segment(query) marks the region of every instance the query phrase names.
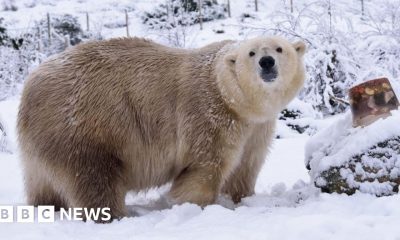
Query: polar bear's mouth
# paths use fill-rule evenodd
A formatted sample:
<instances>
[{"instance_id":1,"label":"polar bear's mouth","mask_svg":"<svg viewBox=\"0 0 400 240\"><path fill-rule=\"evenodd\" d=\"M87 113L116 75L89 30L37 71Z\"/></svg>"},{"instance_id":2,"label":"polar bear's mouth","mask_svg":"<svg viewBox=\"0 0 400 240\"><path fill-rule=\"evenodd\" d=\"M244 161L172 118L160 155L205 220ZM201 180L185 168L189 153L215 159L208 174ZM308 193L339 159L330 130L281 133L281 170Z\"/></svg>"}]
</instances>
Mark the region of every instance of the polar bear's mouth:
<instances>
[{"instance_id":1,"label":"polar bear's mouth","mask_svg":"<svg viewBox=\"0 0 400 240\"><path fill-rule=\"evenodd\" d=\"M266 70L262 70L260 75L264 82L272 82L277 78L278 74L275 68L271 68L273 69Z\"/></svg>"}]
</instances>

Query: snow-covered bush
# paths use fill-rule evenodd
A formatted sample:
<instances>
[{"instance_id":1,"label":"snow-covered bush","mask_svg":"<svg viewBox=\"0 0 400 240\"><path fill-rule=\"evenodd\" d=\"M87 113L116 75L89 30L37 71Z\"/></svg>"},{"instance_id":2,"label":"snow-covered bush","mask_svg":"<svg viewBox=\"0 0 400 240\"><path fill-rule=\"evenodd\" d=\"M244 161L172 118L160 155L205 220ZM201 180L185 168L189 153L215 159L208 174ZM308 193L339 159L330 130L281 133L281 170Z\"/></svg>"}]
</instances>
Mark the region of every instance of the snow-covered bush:
<instances>
[{"instance_id":1,"label":"snow-covered bush","mask_svg":"<svg viewBox=\"0 0 400 240\"><path fill-rule=\"evenodd\" d=\"M18 8L15 3L15 0L2 0L1 5L0 5L4 11L17 11L18 9Z\"/></svg>"},{"instance_id":2,"label":"snow-covered bush","mask_svg":"<svg viewBox=\"0 0 400 240\"><path fill-rule=\"evenodd\" d=\"M366 66L361 73L364 78L370 78L376 76L387 76L394 83L395 87L399 86L398 80L400 79L400 47L400 25L398 24L400 20L400 6L397 1L390 1L386 0L379 4L374 11L367 14L363 23L369 30L363 34L364 39L358 47L357 50L360 54L363 66Z\"/></svg>"},{"instance_id":3,"label":"snow-covered bush","mask_svg":"<svg viewBox=\"0 0 400 240\"><path fill-rule=\"evenodd\" d=\"M77 17L67 14L62 15L50 15L50 23L52 31L51 36L51 43L48 38L48 22L47 17L37 22L35 28L39 28L41 32L40 35L44 53L47 55L50 55L61 52L71 45L75 45L79 43L85 39L89 38L90 36L84 33L79 22Z\"/></svg>"},{"instance_id":4,"label":"snow-covered bush","mask_svg":"<svg viewBox=\"0 0 400 240\"><path fill-rule=\"evenodd\" d=\"M176 27L179 25L191 25L199 23L198 2L193 0L172 0L167 2L167 4L161 4L151 11L144 12L142 16L142 22L147 25L148 25L150 29L166 29ZM217 19L221 19L225 18L226 9L224 5L218 4L216 0L207 0L202 2L202 18L203 22L211 21Z\"/></svg>"},{"instance_id":5,"label":"snow-covered bush","mask_svg":"<svg viewBox=\"0 0 400 240\"><path fill-rule=\"evenodd\" d=\"M162 4L158 6L151 11L144 12L141 17L143 23L148 26L148 30L157 32L159 36L164 36L171 45L182 47L185 46L188 34L188 27L199 22L198 4L197 1L189 0L172 0L167 2L167 4ZM224 5L218 3L214 0L202 1L202 21L205 22L225 18L226 9Z\"/></svg>"},{"instance_id":6,"label":"snow-covered bush","mask_svg":"<svg viewBox=\"0 0 400 240\"><path fill-rule=\"evenodd\" d=\"M24 42L24 37L20 36L16 37L12 37L8 35L7 30L5 26L3 26L3 18L0 18L0 46L12 47L17 50L19 50L20 49ZM26 33L22 35L29 35L29 33Z\"/></svg>"},{"instance_id":7,"label":"snow-covered bush","mask_svg":"<svg viewBox=\"0 0 400 240\"><path fill-rule=\"evenodd\" d=\"M48 37L47 18L37 22L33 28L29 28L24 32L17 36L12 36L8 34L6 27L2 24L2 20L0 17L0 101L16 94L29 72L31 68L37 65L48 56L63 51L68 46L77 44L84 40L97 37L87 34L82 30L77 18L70 15L53 15L51 19L52 38L50 43ZM40 28L40 34L38 31Z\"/></svg>"},{"instance_id":8,"label":"snow-covered bush","mask_svg":"<svg viewBox=\"0 0 400 240\"><path fill-rule=\"evenodd\" d=\"M299 134L305 133L309 135L315 134L319 128L319 124L314 120L322 117L318 112L313 109L312 105L301 100L296 97L279 115L279 124L283 124L289 129L296 133L301 133ZM284 137L288 135L287 129L283 129L283 125L278 127L277 136L279 138Z\"/></svg>"},{"instance_id":9,"label":"snow-covered bush","mask_svg":"<svg viewBox=\"0 0 400 240\"><path fill-rule=\"evenodd\" d=\"M312 103L314 107L325 115L340 113L344 112L349 106L339 101L335 101L335 99L346 99L347 97L348 90L354 83L358 81L357 75L359 68L359 66L354 58L352 51L344 44L347 40L343 34L341 38L336 37L329 40L324 39L316 45L309 45L308 57L306 60L307 78L304 88L300 94L300 98Z\"/></svg>"},{"instance_id":10,"label":"snow-covered bush","mask_svg":"<svg viewBox=\"0 0 400 240\"><path fill-rule=\"evenodd\" d=\"M4 19L0 17L0 46L3 46L7 44L8 39L7 30L3 24Z\"/></svg>"},{"instance_id":11,"label":"snow-covered bush","mask_svg":"<svg viewBox=\"0 0 400 240\"><path fill-rule=\"evenodd\" d=\"M12 37L7 34L6 27L1 25L1 18L0 20L0 101L5 99L10 96L14 95L18 90L28 73L30 68L38 62L41 56L37 52L36 45L34 44L37 40L29 31L17 37Z\"/></svg>"},{"instance_id":12,"label":"snow-covered bush","mask_svg":"<svg viewBox=\"0 0 400 240\"><path fill-rule=\"evenodd\" d=\"M28 74L29 70L40 58L37 53L34 45L30 44L23 44L19 50L9 47L0 46L0 101L5 99L17 93L19 88Z\"/></svg>"},{"instance_id":13,"label":"snow-covered bush","mask_svg":"<svg viewBox=\"0 0 400 240\"><path fill-rule=\"evenodd\" d=\"M253 15L249 13L242 13L240 17L240 22L247 22L247 20L251 20L256 19L256 16Z\"/></svg>"},{"instance_id":14,"label":"snow-covered bush","mask_svg":"<svg viewBox=\"0 0 400 240\"><path fill-rule=\"evenodd\" d=\"M84 37L84 34L80 24L78 21L78 18L68 14L66 14L59 17L53 17L53 27L55 32L63 36L68 36L71 45L75 45L81 42Z\"/></svg>"},{"instance_id":15,"label":"snow-covered bush","mask_svg":"<svg viewBox=\"0 0 400 240\"><path fill-rule=\"evenodd\" d=\"M334 100L346 98L348 88L358 81L357 74L360 67L358 63L357 55L354 52L353 46L348 46L357 35L353 33L351 21L339 13L335 12L333 14L331 3L327 1L321 1L303 5L293 13L290 13L289 8L285 7L283 11L279 11L273 14L273 27L266 29L268 33L283 35L289 38L301 38L308 44L308 51L305 60L307 76L304 89L300 94L300 98L310 103L319 111L326 115L334 114L344 112L348 106ZM344 23L344 27L336 28L334 23L336 18L341 18Z\"/></svg>"},{"instance_id":16,"label":"snow-covered bush","mask_svg":"<svg viewBox=\"0 0 400 240\"><path fill-rule=\"evenodd\" d=\"M400 111L392 111L392 116L385 119L381 119L368 126L355 128L352 127L352 120L350 112L336 122L331 126L318 133L310 139L306 146L306 164L310 171L311 178L315 185L320 188L325 192L334 192L351 194L358 190L365 193L375 194L379 196L392 194L398 191L400 183L400 129L398 126L400 119Z\"/></svg>"},{"instance_id":17,"label":"snow-covered bush","mask_svg":"<svg viewBox=\"0 0 400 240\"><path fill-rule=\"evenodd\" d=\"M395 82L400 76L400 48L398 47L400 43L400 29L397 23L400 18L400 6L388 1L381 4L370 14L359 23L370 30L359 33L353 28L354 20L354 16L347 16L340 12L336 11L328 17L320 18L314 17L318 27L311 33L302 31L304 29L294 29L309 42L309 49L306 60L307 72L308 76L304 91L301 93L300 97L310 102L319 110L325 114L334 114L344 112L348 107L333 99L338 98L347 99L347 91L353 85L360 82L382 76L385 76ZM335 23L341 26L335 28ZM298 25L304 26L303 22ZM305 21L297 19L296 21ZM329 23L327 19L331 19Z\"/></svg>"}]
</instances>

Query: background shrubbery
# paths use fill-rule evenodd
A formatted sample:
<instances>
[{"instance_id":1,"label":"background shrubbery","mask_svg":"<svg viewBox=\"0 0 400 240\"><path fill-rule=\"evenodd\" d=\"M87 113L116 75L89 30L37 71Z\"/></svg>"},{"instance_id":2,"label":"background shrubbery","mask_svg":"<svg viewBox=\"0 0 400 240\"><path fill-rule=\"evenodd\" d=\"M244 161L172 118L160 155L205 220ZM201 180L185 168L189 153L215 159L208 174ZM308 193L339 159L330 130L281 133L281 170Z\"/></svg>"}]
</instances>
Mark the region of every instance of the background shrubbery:
<instances>
[{"instance_id":1,"label":"background shrubbery","mask_svg":"<svg viewBox=\"0 0 400 240\"><path fill-rule=\"evenodd\" d=\"M363 13L357 1L347 4L343 1L313 1L309 0L295 1L292 12L288 1L258 1L261 8L274 7L275 11L265 15L262 11L254 11L254 1L245 1L243 9L230 9L236 13L229 18L227 1L202 0L202 21L210 26L212 31L199 32L199 6L196 0L170 0L168 1L154 1L154 6L144 11L134 4L116 3L110 7L117 8L118 14L125 16L123 12L127 10L131 17L138 20L130 29L144 29L151 37L173 46L188 47L197 47L215 39L233 38L240 39L262 34L278 34L294 40L300 38L307 42L309 49L306 57L307 79L305 86L298 98L311 104L315 111L325 116L344 112L349 106L333 99L346 99L348 88L356 83L383 75L391 79L395 87L399 86L398 81L400 72L400 8L397 0L373 1L365 1L365 9ZM31 68L35 66L47 57L62 51L67 47L89 39L109 38L101 29L122 29L126 26L124 17L111 17L106 23L101 19L92 20L92 27L100 30L95 34L80 27L83 21L76 16L65 14L50 14L52 42L48 41L48 21L45 15L35 20L31 27L17 34L0 18L0 100L18 93L18 89ZM0 6L5 12L18 11L18 6L14 0L2 0ZM29 5L30 10L43 3L37 1L31 1ZM197 41L198 36L205 36L202 41ZM131 30L132 36L137 34ZM107 11L107 7L100 11ZM51 4L46 1L42 4ZM26 2L23 6L28 7Z\"/></svg>"},{"instance_id":2,"label":"background shrubbery","mask_svg":"<svg viewBox=\"0 0 400 240\"><path fill-rule=\"evenodd\" d=\"M22 34L13 37L7 30L7 26L5 26L3 18L0 18L0 101L18 93L23 82L31 69L37 65L47 57L54 54L64 51L69 46L78 44L84 40L95 38L89 34L84 33L76 17L67 14L65 15L54 15L50 17L51 21L52 37L50 42L48 38L47 18L42 19L34 23L34 27L28 29Z\"/></svg>"}]
</instances>

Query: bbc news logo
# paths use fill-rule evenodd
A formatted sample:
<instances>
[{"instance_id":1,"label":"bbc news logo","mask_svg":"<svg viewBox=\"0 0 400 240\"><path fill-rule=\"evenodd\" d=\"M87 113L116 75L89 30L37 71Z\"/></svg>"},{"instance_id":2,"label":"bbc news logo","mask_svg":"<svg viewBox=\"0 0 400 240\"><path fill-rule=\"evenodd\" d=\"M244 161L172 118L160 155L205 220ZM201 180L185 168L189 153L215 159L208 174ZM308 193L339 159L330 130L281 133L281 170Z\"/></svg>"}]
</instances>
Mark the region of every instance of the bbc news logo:
<instances>
[{"instance_id":1,"label":"bbc news logo","mask_svg":"<svg viewBox=\"0 0 400 240\"><path fill-rule=\"evenodd\" d=\"M36 221L40 223L51 223L55 221L56 217L55 206L39 206L36 208L33 206L0 206L0 223L10 223L14 222L21 223L32 223ZM94 221L107 221L111 220L111 213L110 208L61 208L59 212L59 220L78 221L82 221L86 219L90 219Z\"/></svg>"}]
</instances>

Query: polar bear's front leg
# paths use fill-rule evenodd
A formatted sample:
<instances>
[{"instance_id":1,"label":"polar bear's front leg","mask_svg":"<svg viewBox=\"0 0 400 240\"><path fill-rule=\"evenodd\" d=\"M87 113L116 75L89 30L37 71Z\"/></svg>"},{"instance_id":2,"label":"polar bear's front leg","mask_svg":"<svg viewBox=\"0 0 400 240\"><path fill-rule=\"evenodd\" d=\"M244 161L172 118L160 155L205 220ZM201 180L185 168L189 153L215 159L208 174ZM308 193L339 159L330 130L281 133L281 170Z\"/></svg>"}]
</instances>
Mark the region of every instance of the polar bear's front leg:
<instances>
[{"instance_id":1,"label":"polar bear's front leg","mask_svg":"<svg viewBox=\"0 0 400 240\"><path fill-rule=\"evenodd\" d=\"M230 176L239 163L243 148L250 133L249 125L241 122L230 119L226 120L229 115L221 119L215 118L222 121L205 121L190 123L193 117L188 118L188 120L182 122L182 129L181 133L178 137L179 141L176 160L177 164L176 168L182 169L173 182L169 196L172 203L179 203L189 202L204 206L215 203L216 200L226 179Z\"/></svg>"},{"instance_id":2,"label":"polar bear's front leg","mask_svg":"<svg viewBox=\"0 0 400 240\"><path fill-rule=\"evenodd\" d=\"M254 128L250 137L246 143L240 163L228 180L225 183L221 192L231 196L233 201L236 203L240 202L243 197L254 195L254 189L258 174L261 169L264 162L273 137L274 136L275 120L272 120L262 124L257 124Z\"/></svg>"},{"instance_id":3,"label":"polar bear's front leg","mask_svg":"<svg viewBox=\"0 0 400 240\"><path fill-rule=\"evenodd\" d=\"M212 141L208 138L204 138L204 141L199 142L195 150L191 144L188 151L182 154L184 158L182 162L185 162L185 167L173 181L172 187L169 196L173 203L179 203L189 202L204 206L215 203L224 182L230 175L239 163L240 157L239 152L241 152L243 142L232 140L237 138L233 137L227 141L225 135L214 137ZM193 136L198 136L198 134L194 134Z\"/></svg>"},{"instance_id":4,"label":"polar bear's front leg","mask_svg":"<svg viewBox=\"0 0 400 240\"><path fill-rule=\"evenodd\" d=\"M183 170L177 178L173 182L170 194L172 198L173 203L177 203L180 204L185 202L189 202L197 204L203 207L207 205L212 204L215 202L219 192L221 183L221 171L220 166L211 162L205 162L201 163L197 163Z\"/></svg>"}]
</instances>

